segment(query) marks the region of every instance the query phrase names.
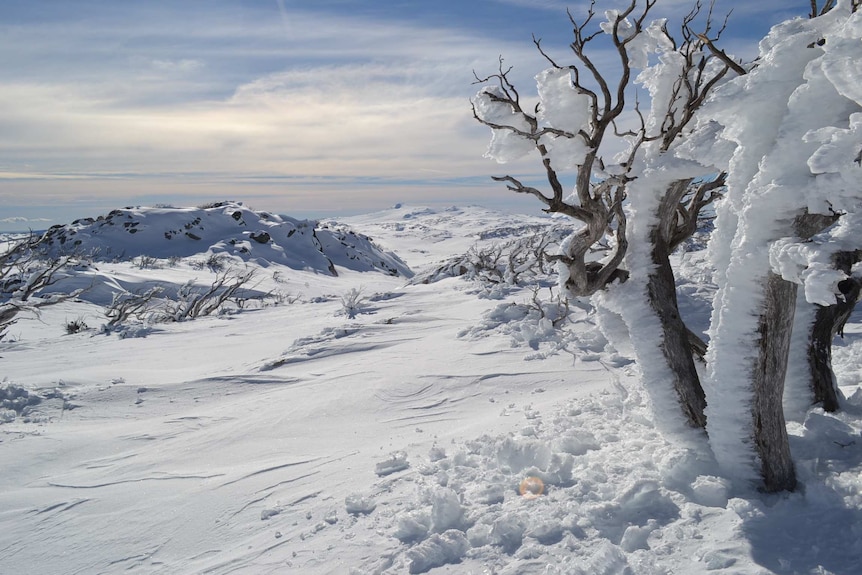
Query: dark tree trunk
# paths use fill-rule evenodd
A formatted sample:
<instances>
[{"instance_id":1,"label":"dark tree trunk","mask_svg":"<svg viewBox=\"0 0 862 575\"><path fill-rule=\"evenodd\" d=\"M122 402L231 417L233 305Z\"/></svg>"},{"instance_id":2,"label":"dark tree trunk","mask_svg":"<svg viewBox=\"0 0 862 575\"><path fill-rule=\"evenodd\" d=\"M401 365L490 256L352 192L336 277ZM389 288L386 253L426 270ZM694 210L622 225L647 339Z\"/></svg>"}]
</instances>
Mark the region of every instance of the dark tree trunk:
<instances>
[{"instance_id":1,"label":"dark tree trunk","mask_svg":"<svg viewBox=\"0 0 862 575\"><path fill-rule=\"evenodd\" d=\"M839 287L844 299L831 306L818 306L809 339L808 350L808 359L814 405L820 405L827 413L839 410L840 393L831 363L832 351L832 343L837 334L842 333L844 325L851 315L860 296L861 280L852 277L839 283ZM852 266L862 259L862 252L841 252L835 256L836 267L849 275Z\"/></svg>"},{"instance_id":2,"label":"dark tree trunk","mask_svg":"<svg viewBox=\"0 0 862 575\"><path fill-rule=\"evenodd\" d=\"M664 356L674 375L673 384L679 400L680 406L687 421L692 427L705 428L706 424L705 408L706 404L705 397L694 362L688 330L679 314L674 276L665 241L656 241L653 245L652 255L656 267L648 279L648 295L651 307L656 312L661 324L663 337L661 347Z\"/></svg>"},{"instance_id":3,"label":"dark tree trunk","mask_svg":"<svg viewBox=\"0 0 862 575\"><path fill-rule=\"evenodd\" d=\"M648 277L647 291L651 307L656 313L662 328L662 352L674 376L673 385L678 397L680 406L687 421L692 427L705 428L706 424L705 408L706 404L705 397L694 362L690 333L679 313L674 274L669 260L671 240L676 230L677 209L680 201L688 189L691 180L679 180L670 184L659 205L658 226L651 232L652 258L655 267Z\"/></svg>"},{"instance_id":4,"label":"dark tree trunk","mask_svg":"<svg viewBox=\"0 0 862 575\"><path fill-rule=\"evenodd\" d=\"M797 481L790 451L782 402L798 287L795 283L786 281L774 273L770 273L766 281L765 294L765 307L759 319L759 351L752 374L754 399L752 410L755 448L761 462L761 474L766 492L793 491L796 487Z\"/></svg>"},{"instance_id":5,"label":"dark tree trunk","mask_svg":"<svg viewBox=\"0 0 862 575\"><path fill-rule=\"evenodd\" d=\"M798 285L787 281L776 274L769 272L764 283L764 305L758 321L758 355L755 360L752 372L753 401L752 408L754 442L756 451L760 459L763 488L769 492L795 489L797 481L790 451L783 409L783 395L798 289ZM809 239L836 221L837 216L804 213L795 218L792 224L792 234L804 240Z\"/></svg>"}]
</instances>

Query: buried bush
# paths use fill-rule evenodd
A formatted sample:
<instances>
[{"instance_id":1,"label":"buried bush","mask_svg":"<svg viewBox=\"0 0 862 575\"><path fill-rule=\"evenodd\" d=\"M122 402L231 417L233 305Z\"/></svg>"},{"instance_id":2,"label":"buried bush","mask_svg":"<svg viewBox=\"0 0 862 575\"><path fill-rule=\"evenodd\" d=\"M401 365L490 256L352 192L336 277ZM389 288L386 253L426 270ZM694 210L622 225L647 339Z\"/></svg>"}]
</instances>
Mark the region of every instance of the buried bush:
<instances>
[{"instance_id":1,"label":"buried bush","mask_svg":"<svg viewBox=\"0 0 862 575\"><path fill-rule=\"evenodd\" d=\"M223 309L228 302L232 302L241 309L246 301L251 299L243 294L243 289L254 276L253 269L240 272L228 270L217 274L215 278L208 287L198 287L192 279L178 289L174 297L165 297L165 289L157 286L134 292L115 293L110 304L106 307L105 312L108 322L102 328L102 332L125 331L124 327L131 321L138 322L154 321L159 322L175 322L193 319L210 315ZM87 328L81 319L67 323L67 333L78 333L74 331Z\"/></svg>"},{"instance_id":2,"label":"buried bush","mask_svg":"<svg viewBox=\"0 0 862 575\"><path fill-rule=\"evenodd\" d=\"M145 255L141 255L137 261L137 265L138 269L142 270L149 269L157 269L160 267L158 259L154 257Z\"/></svg>"},{"instance_id":3,"label":"buried bush","mask_svg":"<svg viewBox=\"0 0 862 575\"><path fill-rule=\"evenodd\" d=\"M153 311L155 305L152 301L164 291L159 287L154 287L144 291L115 293L112 298L112 302L105 308L105 315L109 321L102 329L108 333L131 319L142 320Z\"/></svg>"},{"instance_id":4,"label":"buried bush","mask_svg":"<svg viewBox=\"0 0 862 575\"><path fill-rule=\"evenodd\" d=\"M44 248L40 238L30 235L25 238L10 242L0 250L0 341L6 335L9 328L15 324L19 315L25 313L38 316L41 308L53 305L78 297L85 289L76 289L69 293L47 293L47 288L55 284L63 275L63 270L80 262L72 256L50 258L45 255Z\"/></svg>"},{"instance_id":5,"label":"buried bush","mask_svg":"<svg viewBox=\"0 0 862 575\"><path fill-rule=\"evenodd\" d=\"M73 320L67 320L64 326L65 330L68 335L71 335L79 333L88 329L88 325L84 322L83 318L80 317Z\"/></svg>"},{"instance_id":6,"label":"buried bush","mask_svg":"<svg viewBox=\"0 0 862 575\"><path fill-rule=\"evenodd\" d=\"M341 297L342 308L341 312L350 319L353 319L357 315L364 312L366 310L367 302L366 298L362 296L362 288L353 288Z\"/></svg>"},{"instance_id":7,"label":"buried bush","mask_svg":"<svg viewBox=\"0 0 862 575\"><path fill-rule=\"evenodd\" d=\"M179 289L175 300L166 300L165 304L159 319L166 321L181 321L206 316L218 311L228 302L246 299L241 297L241 291L244 287L256 274L252 269L239 272L231 270L218 273L208 288L196 288L192 279Z\"/></svg>"},{"instance_id":8,"label":"buried bush","mask_svg":"<svg viewBox=\"0 0 862 575\"><path fill-rule=\"evenodd\" d=\"M227 257L223 254L211 254L205 258L207 259L189 261L189 265L196 270L202 270L207 269L212 272L217 273L224 271L227 267Z\"/></svg>"}]
</instances>

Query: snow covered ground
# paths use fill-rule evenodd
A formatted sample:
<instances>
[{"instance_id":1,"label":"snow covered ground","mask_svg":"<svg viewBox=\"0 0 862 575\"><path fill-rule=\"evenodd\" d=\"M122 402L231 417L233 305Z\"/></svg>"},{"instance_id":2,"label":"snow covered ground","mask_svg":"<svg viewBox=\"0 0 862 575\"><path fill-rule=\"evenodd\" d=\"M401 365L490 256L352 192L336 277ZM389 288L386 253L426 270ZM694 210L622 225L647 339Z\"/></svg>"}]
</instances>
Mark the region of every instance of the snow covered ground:
<instances>
[{"instance_id":1,"label":"snow covered ground","mask_svg":"<svg viewBox=\"0 0 862 575\"><path fill-rule=\"evenodd\" d=\"M767 496L727 483L708 454L670 441L658 434L639 385L637 365L605 341L588 310L571 305L567 321L555 329L539 312L532 287L491 289L459 277L425 284L410 279L477 244L491 245L553 224L546 218L509 216L476 207L434 209L399 206L383 212L325 223L307 244L289 244L309 229L291 219L223 205L249 226L238 229L213 224L221 243L184 225L199 216L171 210L119 213L126 257L103 258L68 280L69 285L90 285L82 300L45 308L39 318L23 317L0 345L0 376L7 405L0 418L0 574L199 573L593 575L858 573L862 550L862 317L853 317L835 351L834 366L848 403L835 416L816 411L789 426L802 488L798 493ZM210 282L215 272L194 263L215 253L255 268L255 293L278 293L281 297L227 313L122 332L99 332L111 290ZM692 253L682 261L682 308L693 326L704 325L712 286ZM206 247L168 256L188 230ZM74 228L84 247L96 241L95 220ZM160 225L185 231L164 240L154 231ZM78 319L90 328L67 335L65 324ZM140 256L152 256L158 265L141 266ZM538 294L549 300L548 282Z\"/></svg>"}]
</instances>

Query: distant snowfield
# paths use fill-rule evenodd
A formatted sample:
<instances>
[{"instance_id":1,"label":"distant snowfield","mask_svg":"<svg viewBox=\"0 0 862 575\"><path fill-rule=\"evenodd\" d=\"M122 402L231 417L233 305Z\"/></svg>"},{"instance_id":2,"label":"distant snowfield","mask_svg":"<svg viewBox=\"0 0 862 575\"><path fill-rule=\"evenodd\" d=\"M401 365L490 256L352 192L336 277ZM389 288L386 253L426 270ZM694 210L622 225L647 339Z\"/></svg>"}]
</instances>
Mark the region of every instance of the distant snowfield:
<instances>
[{"instance_id":1,"label":"distant snowfield","mask_svg":"<svg viewBox=\"0 0 862 575\"><path fill-rule=\"evenodd\" d=\"M136 254L162 258L160 269L139 269L134 260L102 261L68 280L69 285L92 284L91 296L45 309L40 318L23 317L0 346L0 388L42 398L39 403L0 418L0 573L77 574L101 573L494 574L856 574L862 554L862 328L855 316L833 360L848 405L836 416L815 412L788 427L803 489L796 494L765 496L727 483L697 439L664 438L657 432L639 384L637 366L607 343L587 311L572 305L568 322L555 331L539 320L530 287L489 291L459 277L428 284L409 283L409 277L481 243L507 239L550 224L548 218L508 216L474 206L441 210L400 206L387 211L325 224L331 235L291 251L277 241L285 223L308 232L301 223L277 216L259 220L250 210L240 215L248 228L217 228L225 241L167 265L168 250L153 213L145 213L152 237L142 244L125 230L129 245L146 245ZM254 290L283 292L282 302L184 322L155 324L126 335L97 333L112 288L209 282L214 273L188 262L219 252L257 269ZM683 310L695 325L710 313L702 304L711 288L683 263ZM362 299L354 314L345 314L343 299L354 290ZM81 318L92 329L67 336L64 323ZM526 478L541 479L541 495L519 493ZM266 230L271 241L248 240ZM74 235L93 238L90 228Z\"/></svg>"}]
</instances>

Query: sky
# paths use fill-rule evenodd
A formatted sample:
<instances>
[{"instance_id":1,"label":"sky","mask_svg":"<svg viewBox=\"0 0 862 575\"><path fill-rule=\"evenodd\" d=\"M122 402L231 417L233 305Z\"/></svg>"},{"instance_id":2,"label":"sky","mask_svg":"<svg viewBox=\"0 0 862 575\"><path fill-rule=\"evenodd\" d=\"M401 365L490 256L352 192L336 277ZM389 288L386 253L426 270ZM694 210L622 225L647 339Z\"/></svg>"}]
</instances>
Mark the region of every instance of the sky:
<instances>
[{"instance_id":1,"label":"sky","mask_svg":"<svg viewBox=\"0 0 862 575\"><path fill-rule=\"evenodd\" d=\"M0 231L39 229L131 205L194 205L228 199L297 217L332 217L374 211L396 204L474 204L537 214L541 206L533 199L514 195L489 176L511 174L530 180L541 172L536 157L502 167L483 156L491 134L471 117L470 98L478 89L474 76L495 73L501 56L526 94L535 89L532 77L547 65L531 42L535 34L554 57L567 63L571 29L566 10L578 18L589 6L582 1L540 0L388 0L153 0L130 2L111 0L4 0L0 5ZM732 13L722 43L729 53L752 59L757 43L773 24L792 16L805 16L810 6L804 0L717 0L716 14ZM689 0L659 0L654 14L678 19L691 8ZM620 4L617 0L596 0L599 13Z\"/></svg>"}]
</instances>

